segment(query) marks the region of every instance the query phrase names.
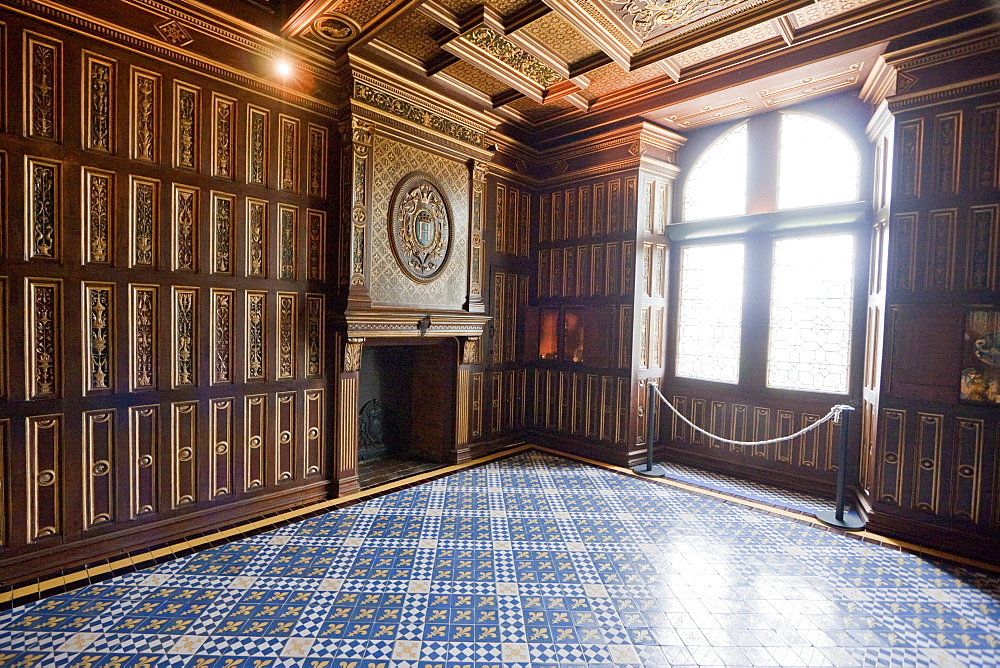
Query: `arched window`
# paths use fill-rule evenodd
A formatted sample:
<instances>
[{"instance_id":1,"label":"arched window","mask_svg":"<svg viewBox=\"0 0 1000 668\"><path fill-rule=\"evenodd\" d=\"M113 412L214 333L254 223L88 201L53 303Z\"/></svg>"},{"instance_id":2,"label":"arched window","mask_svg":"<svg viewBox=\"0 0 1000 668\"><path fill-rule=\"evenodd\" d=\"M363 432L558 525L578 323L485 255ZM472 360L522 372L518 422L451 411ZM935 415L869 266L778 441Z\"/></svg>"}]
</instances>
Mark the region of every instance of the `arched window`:
<instances>
[{"instance_id":1,"label":"arched window","mask_svg":"<svg viewBox=\"0 0 1000 668\"><path fill-rule=\"evenodd\" d=\"M683 219L687 221L711 219L746 214L747 154L747 132L748 124L744 122L730 130L711 145L701 156L693 167L685 182Z\"/></svg>"},{"instance_id":2,"label":"arched window","mask_svg":"<svg viewBox=\"0 0 1000 668\"><path fill-rule=\"evenodd\" d=\"M854 201L858 199L860 158L854 143L840 128L825 120L812 115L800 113L782 113L781 118L778 175L777 207L781 210Z\"/></svg>"}]
</instances>

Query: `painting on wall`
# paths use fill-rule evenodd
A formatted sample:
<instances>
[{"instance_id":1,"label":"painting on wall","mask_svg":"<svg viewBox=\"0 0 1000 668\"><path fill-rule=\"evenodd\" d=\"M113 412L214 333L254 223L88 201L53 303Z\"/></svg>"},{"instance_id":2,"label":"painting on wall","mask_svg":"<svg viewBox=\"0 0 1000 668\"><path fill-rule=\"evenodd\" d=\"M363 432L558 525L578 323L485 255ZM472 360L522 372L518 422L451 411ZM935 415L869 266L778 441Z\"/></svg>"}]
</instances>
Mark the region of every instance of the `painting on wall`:
<instances>
[{"instance_id":1,"label":"painting on wall","mask_svg":"<svg viewBox=\"0 0 1000 668\"><path fill-rule=\"evenodd\" d=\"M968 313L965 331L960 389L960 399L971 402L996 404L1000 403L1000 310L973 310Z\"/></svg>"}]
</instances>

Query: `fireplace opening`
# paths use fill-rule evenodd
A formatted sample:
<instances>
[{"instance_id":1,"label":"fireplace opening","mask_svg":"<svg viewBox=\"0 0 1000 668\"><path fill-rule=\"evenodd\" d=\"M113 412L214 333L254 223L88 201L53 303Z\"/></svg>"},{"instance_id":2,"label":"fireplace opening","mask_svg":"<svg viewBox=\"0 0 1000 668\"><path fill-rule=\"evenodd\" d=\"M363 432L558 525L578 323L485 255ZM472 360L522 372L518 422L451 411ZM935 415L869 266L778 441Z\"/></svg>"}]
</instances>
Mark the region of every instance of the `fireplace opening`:
<instances>
[{"instance_id":1,"label":"fireplace opening","mask_svg":"<svg viewBox=\"0 0 1000 668\"><path fill-rule=\"evenodd\" d=\"M358 475L361 488L368 488L448 464L454 438L455 370L457 344L451 339L369 340L363 346L359 379L358 414Z\"/></svg>"}]
</instances>

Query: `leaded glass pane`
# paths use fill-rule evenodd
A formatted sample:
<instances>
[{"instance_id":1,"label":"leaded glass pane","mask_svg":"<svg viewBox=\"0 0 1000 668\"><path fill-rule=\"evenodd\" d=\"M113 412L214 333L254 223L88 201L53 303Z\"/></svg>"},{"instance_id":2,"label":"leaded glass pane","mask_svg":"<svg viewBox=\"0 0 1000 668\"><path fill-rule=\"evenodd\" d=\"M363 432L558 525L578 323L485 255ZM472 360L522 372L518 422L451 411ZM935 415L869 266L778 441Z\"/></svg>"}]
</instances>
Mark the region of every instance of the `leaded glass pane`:
<instances>
[{"instance_id":1,"label":"leaded glass pane","mask_svg":"<svg viewBox=\"0 0 1000 668\"><path fill-rule=\"evenodd\" d=\"M747 122L732 129L708 148L693 166L686 181L684 193L684 221L709 219L746 214L747 158Z\"/></svg>"},{"instance_id":2,"label":"leaded glass pane","mask_svg":"<svg viewBox=\"0 0 1000 668\"><path fill-rule=\"evenodd\" d=\"M767 371L767 387L844 394L848 392L853 300L854 242L851 234L778 240L774 242L769 327L769 345Z\"/></svg>"},{"instance_id":3,"label":"leaded glass pane","mask_svg":"<svg viewBox=\"0 0 1000 668\"><path fill-rule=\"evenodd\" d=\"M718 245L685 247L681 253L680 282L676 376L737 384L739 376L742 309L744 251L743 244Z\"/></svg>"},{"instance_id":4,"label":"leaded glass pane","mask_svg":"<svg viewBox=\"0 0 1000 668\"><path fill-rule=\"evenodd\" d=\"M781 115L778 191L778 209L786 209L854 201L858 198L859 173L859 155L853 141L840 129L831 123L807 114L786 113Z\"/></svg>"}]
</instances>

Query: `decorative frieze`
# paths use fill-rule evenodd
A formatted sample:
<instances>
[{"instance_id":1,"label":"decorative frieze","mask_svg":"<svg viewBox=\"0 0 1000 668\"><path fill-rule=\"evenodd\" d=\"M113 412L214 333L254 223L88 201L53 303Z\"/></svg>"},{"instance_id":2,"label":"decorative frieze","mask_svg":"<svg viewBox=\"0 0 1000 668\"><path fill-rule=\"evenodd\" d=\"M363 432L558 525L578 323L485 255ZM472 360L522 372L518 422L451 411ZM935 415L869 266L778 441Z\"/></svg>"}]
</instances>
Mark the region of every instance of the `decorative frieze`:
<instances>
[{"instance_id":1,"label":"decorative frieze","mask_svg":"<svg viewBox=\"0 0 1000 668\"><path fill-rule=\"evenodd\" d=\"M158 246L156 241L159 225L159 181L130 175L129 258L129 266L153 268L157 265Z\"/></svg>"},{"instance_id":2,"label":"decorative frieze","mask_svg":"<svg viewBox=\"0 0 1000 668\"><path fill-rule=\"evenodd\" d=\"M197 188L190 187L173 184L172 210L172 269L176 271L197 271L198 258L197 243L199 235L198 230L199 192Z\"/></svg>"},{"instance_id":3,"label":"decorative frieze","mask_svg":"<svg viewBox=\"0 0 1000 668\"><path fill-rule=\"evenodd\" d=\"M268 176L269 138L269 111L263 108L248 104L247 149L247 183L267 187Z\"/></svg>"},{"instance_id":4,"label":"decorative frieze","mask_svg":"<svg viewBox=\"0 0 1000 668\"><path fill-rule=\"evenodd\" d=\"M374 88L362 82L355 82L354 99L381 111L411 122L457 140L482 148L486 146L485 134L459 124L436 113L424 109L402 98Z\"/></svg>"},{"instance_id":5,"label":"decorative frieze","mask_svg":"<svg viewBox=\"0 0 1000 668\"><path fill-rule=\"evenodd\" d=\"M276 379L294 379L296 374L297 315L297 293L278 292L277 297L277 334Z\"/></svg>"},{"instance_id":6,"label":"decorative frieze","mask_svg":"<svg viewBox=\"0 0 1000 668\"><path fill-rule=\"evenodd\" d=\"M307 294L306 299L306 378L322 378L324 371L324 339L325 317L325 296L320 294Z\"/></svg>"},{"instance_id":7,"label":"decorative frieze","mask_svg":"<svg viewBox=\"0 0 1000 668\"><path fill-rule=\"evenodd\" d=\"M157 382L157 285L129 285L129 302L130 380L129 385L131 391L155 389Z\"/></svg>"},{"instance_id":8,"label":"decorative frieze","mask_svg":"<svg viewBox=\"0 0 1000 668\"><path fill-rule=\"evenodd\" d=\"M211 233L211 240L213 273L220 274L233 274L233 231L236 202L235 196L217 192L211 192L211 214L212 218Z\"/></svg>"},{"instance_id":9,"label":"decorative frieze","mask_svg":"<svg viewBox=\"0 0 1000 668\"><path fill-rule=\"evenodd\" d=\"M173 111L174 123L173 131L174 141L174 165L179 168L198 169L199 164L200 122L200 88L178 81L174 81Z\"/></svg>"},{"instance_id":10,"label":"decorative frieze","mask_svg":"<svg viewBox=\"0 0 1000 668\"><path fill-rule=\"evenodd\" d=\"M25 327L26 362L24 366L26 375L26 391L27 399L55 398L61 394L62 370L62 352L61 329L62 316L61 281L52 279L41 279L27 278L26 283L25 304L26 308Z\"/></svg>"},{"instance_id":11,"label":"decorative frieze","mask_svg":"<svg viewBox=\"0 0 1000 668\"><path fill-rule=\"evenodd\" d=\"M61 163L28 156L25 157L25 260L41 259L58 260L61 255Z\"/></svg>"},{"instance_id":12,"label":"decorative frieze","mask_svg":"<svg viewBox=\"0 0 1000 668\"><path fill-rule=\"evenodd\" d=\"M211 293L211 352L211 372L212 384L232 383L235 378L233 367L233 321L235 298L235 291L229 290L212 288Z\"/></svg>"},{"instance_id":13,"label":"decorative frieze","mask_svg":"<svg viewBox=\"0 0 1000 668\"><path fill-rule=\"evenodd\" d=\"M109 265L114 263L114 231L115 173L84 167L82 171L82 201L84 260L84 264Z\"/></svg>"},{"instance_id":14,"label":"decorative frieze","mask_svg":"<svg viewBox=\"0 0 1000 668\"><path fill-rule=\"evenodd\" d=\"M115 149L115 111L117 63L113 60L84 51L82 67L82 81L83 144L86 149L108 153L113 153Z\"/></svg>"},{"instance_id":15,"label":"decorative frieze","mask_svg":"<svg viewBox=\"0 0 1000 668\"><path fill-rule=\"evenodd\" d=\"M148 162L157 162L159 154L159 131L161 84L161 76L157 73L131 67L130 113L130 125L131 155L133 159Z\"/></svg>"},{"instance_id":16,"label":"decorative frieze","mask_svg":"<svg viewBox=\"0 0 1000 668\"><path fill-rule=\"evenodd\" d=\"M198 322L198 288L172 287L172 335L173 387L197 386L198 354L197 350Z\"/></svg>"},{"instance_id":17,"label":"decorative frieze","mask_svg":"<svg viewBox=\"0 0 1000 668\"><path fill-rule=\"evenodd\" d=\"M212 94L212 172L215 177L230 179L235 178L234 165L236 113L236 100L216 93Z\"/></svg>"},{"instance_id":18,"label":"decorative frieze","mask_svg":"<svg viewBox=\"0 0 1000 668\"><path fill-rule=\"evenodd\" d=\"M297 233L298 209L290 205L278 204L278 278L295 280L297 273Z\"/></svg>"},{"instance_id":19,"label":"decorative frieze","mask_svg":"<svg viewBox=\"0 0 1000 668\"><path fill-rule=\"evenodd\" d=\"M115 354L115 283L91 283L85 282L83 286L84 316L83 341L83 351L84 391L88 393L114 390Z\"/></svg>"},{"instance_id":20,"label":"decorative frieze","mask_svg":"<svg viewBox=\"0 0 1000 668\"><path fill-rule=\"evenodd\" d=\"M284 115L279 113L279 189L290 192L299 192L300 134L300 120Z\"/></svg>"},{"instance_id":21,"label":"decorative frieze","mask_svg":"<svg viewBox=\"0 0 1000 668\"><path fill-rule=\"evenodd\" d=\"M269 221L268 212L268 202L247 197L246 206L246 272L248 276L267 277L267 248Z\"/></svg>"},{"instance_id":22,"label":"decorative frieze","mask_svg":"<svg viewBox=\"0 0 1000 668\"><path fill-rule=\"evenodd\" d=\"M264 380L266 372L266 354L264 345L266 329L266 292L252 291L247 291L246 298L245 316L246 320L244 329L246 337L245 346L246 359L245 364L247 380Z\"/></svg>"},{"instance_id":23,"label":"decorative frieze","mask_svg":"<svg viewBox=\"0 0 1000 668\"><path fill-rule=\"evenodd\" d=\"M25 120L24 124L25 136L35 139L61 141L62 119L62 43L25 30L23 59L24 69L24 83L22 89L25 93Z\"/></svg>"}]
</instances>

